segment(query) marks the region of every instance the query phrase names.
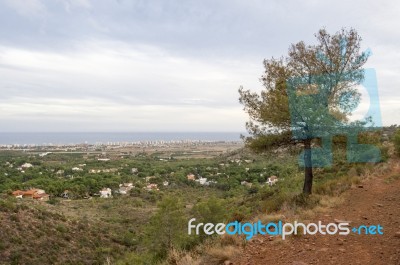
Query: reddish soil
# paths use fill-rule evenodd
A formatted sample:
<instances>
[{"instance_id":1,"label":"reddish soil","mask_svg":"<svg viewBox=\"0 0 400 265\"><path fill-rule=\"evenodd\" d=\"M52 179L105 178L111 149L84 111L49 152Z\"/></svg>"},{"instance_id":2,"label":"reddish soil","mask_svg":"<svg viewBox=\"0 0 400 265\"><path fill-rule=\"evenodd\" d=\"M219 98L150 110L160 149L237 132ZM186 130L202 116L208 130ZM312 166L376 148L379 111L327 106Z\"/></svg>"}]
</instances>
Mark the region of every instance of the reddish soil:
<instances>
[{"instance_id":1,"label":"reddish soil","mask_svg":"<svg viewBox=\"0 0 400 265\"><path fill-rule=\"evenodd\" d=\"M400 265L400 178L389 183L385 180L397 170L393 170L390 174L365 181L362 186L353 188L344 193L345 203L333 208L331 212L310 220L317 223L320 219L324 224L335 222L335 219L351 221L350 227L362 225L375 225L380 224L383 228L384 235L359 235L351 232L347 235L310 235L290 237L285 240L276 237L271 239L267 236L259 236L251 240L244 248L240 260L233 263L244 265L267 265L271 264L276 265L284 264L295 265L341 264L350 265L354 264L389 265Z\"/></svg>"}]
</instances>

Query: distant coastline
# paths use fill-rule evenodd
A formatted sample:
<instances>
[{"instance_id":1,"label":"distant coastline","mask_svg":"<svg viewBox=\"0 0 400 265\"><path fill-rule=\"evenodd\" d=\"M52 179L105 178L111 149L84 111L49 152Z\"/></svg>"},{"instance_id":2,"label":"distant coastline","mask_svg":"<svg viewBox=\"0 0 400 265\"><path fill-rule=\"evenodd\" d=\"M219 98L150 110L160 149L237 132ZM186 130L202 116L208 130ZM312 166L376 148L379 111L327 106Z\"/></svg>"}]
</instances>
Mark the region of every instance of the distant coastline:
<instances>
[{"instance_id":1,"label":"distant coastline","mask_svg":"<svg viewBox=\"0 0 400 265\"><path fill-rule=\"evenodd\" d=\"M82 144L86 143L88 144L120 142L160 141L197 141L241 141L240 135L244 133L238 132L0 132L0 145L45 145L52 144L57 145Z\"/></svg>"}]
</instances>

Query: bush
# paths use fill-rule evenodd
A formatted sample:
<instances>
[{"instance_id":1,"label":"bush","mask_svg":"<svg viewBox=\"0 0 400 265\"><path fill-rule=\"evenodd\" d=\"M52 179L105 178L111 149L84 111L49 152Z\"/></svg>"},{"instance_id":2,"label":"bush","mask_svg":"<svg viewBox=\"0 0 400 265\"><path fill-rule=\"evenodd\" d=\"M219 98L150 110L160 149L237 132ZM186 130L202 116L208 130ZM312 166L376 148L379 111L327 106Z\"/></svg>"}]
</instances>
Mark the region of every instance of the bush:
<instances>
[{"instance_id":1,"label":"bush","mask_svg":"<svg viewBox=\"0 0 400 265\"><path fill-rule=\"evenodd\" d=\"M15 201L16 200L7 199L9 200L0 200L0 211L5 212L17 212L18 210L18 206Z\"/></svg>"},{"instance_id":2,"label":"bush","mask_svg":"<svg viewBox=\"0 0 400 265\"><path fill-rule=\"evenodd\" d=\"M356 176L351 177L347 176L345 176L338 178L329 180L322 183L317 183L319 184L315 185L314 192L315 194L326 195L334 196L338 196L345 191L350 188L353 184L357 184L360 183L360 178Z\"/></svg>"},{"instance_id":3,"label":"bush","mask_svg":"<svg viewBox=\"0 0 400 265\"><path fill-rule=\"evenodd\" d=\"M198 203L194 206L192 211L194 215L198 220L199 222L208 223L220 223L224 221L225 220L227 211L226 210L227 208L224 202L224 200L218 199L214 197L211 197L210 199Z\"/></svg>"},{"instance_id":4,"label":"bush","mask_svg":"<svg viewBox=\"0 0 400 265\"><path fill-rule=\"evenodd\" d=\"M47 202L48 204L55 205L59 203L59 199L57 199L53 197L51 197Z\"/></svg>"},{"instance_id":5,"label":"bush","mask_svg":"<svg viewBox=\"0 0 400 265\"><path fill-rule=\"evenodd\" d=\"M320 200L319 198L312 195L306 195L302 193L297 195L296 195L291 199L291 203L296 206L299 207L307 209L309 209L313 208L318 205L318 204Z\"/></svg>"},{"instance_id":6,"label":"bush","mask_svg":"<svg viewBox=\"0 0 400 265\"><path fill-rule=\"evenodd\" d=\"M172 247L179 248L184 246L187 241L188 236L186 230L187 219L183 210L184 208L182 202L177 198L168 196L163 198L164 199L157 204L158 208L154 215L150 219L145 230L147 238L145 240L151 253L157 258L162 259L166 257L168 250Z\"/></svg>"},{"instance_id":7,"label":"bush","mask_svg":"<svg viewBox=\"0 0 400 265\"><path fill-rule=\"evenodd\" d=\"M288 198L286 194L281 193L277 193L276 195L266 200L261 203L261 211L264 212L266 211L268 213L275 212L281 209L282 205L285 203Z\"/></svg>"},{"instance_id":8,"label":"bush","mask_svg":"<svg viewBox=\"0 0 400 265\"><path fill-rule=\"evenodd\" d=\"M400 156L400 129L398 129L394 135L393 139L395 150L397 155Z\"/></svg>"}]
</instances>

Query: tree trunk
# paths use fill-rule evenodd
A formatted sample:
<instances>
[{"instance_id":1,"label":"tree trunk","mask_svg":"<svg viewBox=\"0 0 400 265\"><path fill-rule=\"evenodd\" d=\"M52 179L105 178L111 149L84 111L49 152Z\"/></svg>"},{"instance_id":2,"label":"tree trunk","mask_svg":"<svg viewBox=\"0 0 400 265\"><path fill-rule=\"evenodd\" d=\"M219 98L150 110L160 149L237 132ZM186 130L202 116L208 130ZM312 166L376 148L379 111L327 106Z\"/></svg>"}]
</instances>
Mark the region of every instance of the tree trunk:
<instances>
[{"instance_id":1,"label":"tree trunk","mask_svg":"<svg viewBox=\"0 0 400 265\"><path fill-rule=\"evenodd\" d=\"M311 139L306 139L304 143L304 170L305 176L303 190L303 194L307 194L307 195L312 193L313 176L312 163L311 143Z\"/></svg>"}]
</instances>

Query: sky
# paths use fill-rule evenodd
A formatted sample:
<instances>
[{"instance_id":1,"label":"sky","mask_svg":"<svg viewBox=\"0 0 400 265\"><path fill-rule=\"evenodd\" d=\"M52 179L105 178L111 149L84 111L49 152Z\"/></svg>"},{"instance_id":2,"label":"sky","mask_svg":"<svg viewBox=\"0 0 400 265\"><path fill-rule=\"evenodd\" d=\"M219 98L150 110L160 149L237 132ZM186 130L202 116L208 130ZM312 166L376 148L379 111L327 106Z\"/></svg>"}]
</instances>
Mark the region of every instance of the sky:
<instances>
[{"instance_id":1,"label":"sky","mask_svg":"<svg viewBox=\"0 0 400 265\"><path fill-rule=\"evenodd\" d=\"M303 40L307 43L315 43L314 33L324 26L332 34L343 27L356 29L363 38L362 49L371 48L372 55L365 67L376 69L383 125L400 124L400 81L397 75L400 71L400 30L400 1L332 1L306 0L302 1L258 0L239 1L233 0L172 1L168 0L0 0L0 132L12 132L121 131L144 132L149 131L214 132L243 132L248 118L238 101L238 90L239 86L256 91L263 89L259 80L263 72L263 62L265 58L285 56L290 44ZM356 114L361 117L368 107L368 96L365 96Z\"/></svg>"}]
</instances>

